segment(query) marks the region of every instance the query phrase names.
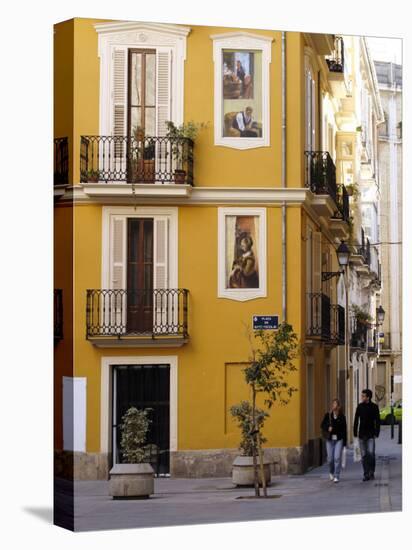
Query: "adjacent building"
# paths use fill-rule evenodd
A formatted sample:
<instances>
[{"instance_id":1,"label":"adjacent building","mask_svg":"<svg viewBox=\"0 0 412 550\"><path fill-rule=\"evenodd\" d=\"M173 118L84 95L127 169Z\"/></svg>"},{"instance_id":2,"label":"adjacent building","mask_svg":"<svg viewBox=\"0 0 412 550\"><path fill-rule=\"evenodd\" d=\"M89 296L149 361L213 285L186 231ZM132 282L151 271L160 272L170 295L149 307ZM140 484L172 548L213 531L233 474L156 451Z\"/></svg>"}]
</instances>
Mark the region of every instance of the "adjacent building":
<instances>
[{"instance_id":1,"label":"adjacent building","mask_svg":"<svg viewBox=\"0 0 412 550\"><path fill-rule=\"evenodd\" d=\"M380 185L380 233L379 237L382 260L382 285L381 302L386 312L385 320L380 332L380 354L376 382L382 405L389 405L392 396L394 403L402 399L402 65L393 62L376 60L375 64L381 99L384 112L384 122L379 128L378 138Z\"/></svg>"},{"instance_id":2,"label":"adjacent building","mask_svg":"<svg viewBox=\"0 0 412 550\"><path fill-rule=\"evenodd\" d=\"M190 477L229 475L239 442L239 431L229 412L230 406L249 397L241 370L251 359L245 329L261 316L275 316L292 324L302 348L290 381L298 390L287 406L274 405L265 427L266 449L276 473L301 473L325 460L319 425L332 397L339 395L350 415L360 386L375 368L376 352L354 339L359 328L351 322L352 296L373 315L379 283L379 258L371 243L375 229L360 205L376 204L376 128L381 116L374 71L364 39L332 35L150 23L75 19L55 25L55 272L57 335L55 342L55 473L82 479L105 479L112 465L122 460L119 442L121 418L129 406L151 407L153 420L149 435L156 474ZM348 295L335 251L343 239L351 245L351 263L346 280L351 289ZM360 99L364 92L370 99L367 107ZM200 130L194 136L192 120Z\"/></svg>"}]
</instances>

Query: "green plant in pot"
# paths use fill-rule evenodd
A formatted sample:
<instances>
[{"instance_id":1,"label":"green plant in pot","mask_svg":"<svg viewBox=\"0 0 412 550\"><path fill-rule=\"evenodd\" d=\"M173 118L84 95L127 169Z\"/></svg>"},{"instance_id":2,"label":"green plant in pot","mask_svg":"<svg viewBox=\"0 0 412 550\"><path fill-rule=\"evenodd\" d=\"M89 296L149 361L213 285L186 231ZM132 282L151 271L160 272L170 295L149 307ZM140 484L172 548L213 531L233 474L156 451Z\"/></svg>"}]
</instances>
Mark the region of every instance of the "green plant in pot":
<instances>
[{"instance_id":1,"label":"green plant in pot","mask_svg":"<svg viewBox=\"0 0 412 550\"><path fill-rule=\"evenodd\" d=\"M367 312L356 304L352 304L351 308L358 324L365 325L369 327L373 322L373 317Z\"/></svg>"},{"instance_id":2,"label":"green plant in pot","mask_svg":"<svg viewBox=\"0 0 412 550\"><path fill-rule=\"evenodd\" d=\"M345 186L347 192L349 196L353 197L354 200L357 200L360 194L358 185L356 183L352 183Z\"/></svg>"},{"instance_id":3,"label":"green plant in pot","mask_svg":"<svg viewBox=\"0 0 412 550\"><path fill-rule=\"evenodd\" d=\"M109 493L114 499L119 498L148 498L154 491L154 470L149 462L150 456L150 445L147 444L147 436L151 422L149 415L152 409L148 408L144 409L138 409L132 406L126 412L122 418L122 422L120 426L121 434L120 445L122 460L122 464L115 464L110 472L109 489Z\"/></svg>"},{"instance_id":4,"label":"green plant in pot","mask_svg":"<svg viewBox=\"0 0 412 550\"><path fill-rule=\"evenodd\" d=\"M171 138L171 153L176 165L174 172L174 181L178 184L183 184L186 182L187 168L188 162L192 152L191 142L194 142L200 130L207 127L207 123L196 123L192 121L176 126L173 121L166 121L167 130L166 137Z\"/></svg>"},{"instance_id":5,"label":"green plant in pot","mask_svg":"<svg viewBox=\"0 0 412 550\"><path fill-rule=\"evenodd\" d=\"M253 335L248 331L248 337L251 351L248 366L243 369L245 381L249 388L251 396L251 402L244 401L229 408L232 415L237 421L242 433L240 445L242 455L235 458L232 468L232 482L237 485L253 485L255 489L255 496L260 498L260 489L258 485L262 485L263 496L267 496L266 488L270 481L270 460L265 457L261 445L267 440L263 438L262 430L265 420L269 417L269 413L257 407L256 401L259 394L263 396L265 405L269 410L276 402L282 405L287 405L296 389L289 382L289 376L297 369L293 361L297 357L298 341L297 336L290 324L282 323L277 330L262 330L254 331Z\"/></svg>"},{"instance_id":6,"label":"green plant in pot","mask_svg":"<svg viewBox=\"0 0 412 550\"><path fill-rule=\"evenodd\" d=\"M96 183L99 181L99 170L90 169L88 170L83 172L82 174L82 178L85 182Z\"/></svg>"}]
</instances>

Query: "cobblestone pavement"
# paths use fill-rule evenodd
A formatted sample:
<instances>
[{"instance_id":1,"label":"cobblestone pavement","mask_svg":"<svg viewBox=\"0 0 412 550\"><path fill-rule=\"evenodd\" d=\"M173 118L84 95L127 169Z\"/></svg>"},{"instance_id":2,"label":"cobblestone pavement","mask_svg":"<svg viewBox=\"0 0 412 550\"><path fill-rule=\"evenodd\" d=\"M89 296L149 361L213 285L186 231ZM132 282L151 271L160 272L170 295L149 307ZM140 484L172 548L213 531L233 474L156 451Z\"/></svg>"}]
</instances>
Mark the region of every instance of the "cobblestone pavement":
<instances>
[{"instance_id":1,"label":"cobblestone pavement","mask_svg":"<svg viewBox=\"0 0 412 550\"><path fill-rule=\"evenodd\" d=\"M312 470L302 476L273 476L268 494L277 498L263 499L246 499L237 497L254 496L253 488L235 488L229 478L187 479L160 478L155 480L155 494L146 500L113 501L108 495L108 483L104 481L87 481L75 482L74 521L76 531L83 531L140 527L148 527L290 518L400 511L402 507L401 480L402 461L401 452L402 446L397 443L397 427L395 431L395 440L390 440L390 427L383 427L377 443L377 466L374 481L362 482L361 463L353 463L352 451L348 449L347 468L343 471L339 485L330 482L326 465ZM65 484L61 482L58 486L57 501L61 502Z\"/></svg>"}]
</instances>

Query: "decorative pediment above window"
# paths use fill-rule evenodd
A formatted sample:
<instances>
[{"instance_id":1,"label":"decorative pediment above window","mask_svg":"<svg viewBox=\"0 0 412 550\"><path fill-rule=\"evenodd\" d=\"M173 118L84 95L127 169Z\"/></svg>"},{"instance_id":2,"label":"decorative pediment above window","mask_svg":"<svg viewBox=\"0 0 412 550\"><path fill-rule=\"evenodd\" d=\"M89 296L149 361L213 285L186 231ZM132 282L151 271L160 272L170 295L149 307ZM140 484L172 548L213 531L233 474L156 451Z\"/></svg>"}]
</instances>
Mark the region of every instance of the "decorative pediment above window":
<instances>
[{"instance_id":1,"label":"decorative pediment above window","mask_svg":"<svg viewBox=\"0 0 412 550\"><path fill-rule=\"evenodd\" d=\"M248 149L270 145L270 90L269 67L271 60L271 45L273 37L239 31L231 33L212 35L213 45L214 71L214 113L215 145L221 145L238 149Z\"/></svg>"}]
</instances>

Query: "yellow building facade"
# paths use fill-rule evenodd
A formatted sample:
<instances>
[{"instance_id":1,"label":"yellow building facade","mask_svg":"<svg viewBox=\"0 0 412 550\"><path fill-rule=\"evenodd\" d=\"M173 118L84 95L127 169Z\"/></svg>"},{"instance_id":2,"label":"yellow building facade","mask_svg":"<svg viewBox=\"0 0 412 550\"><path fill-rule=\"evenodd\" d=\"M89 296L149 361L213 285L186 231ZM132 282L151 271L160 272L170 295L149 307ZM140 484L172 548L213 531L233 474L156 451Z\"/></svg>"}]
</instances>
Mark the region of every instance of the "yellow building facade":
<instances>
[{"instance_id":1,"label":"yellow building facade","mask_svg":"<svg viewBox=\"0 0 412 550\"><path fill-rule=\"evenodd\" d=\"M342 181L336 181L337 135L339 131L335 115L339 111L346 78L339 55L339 42L334 36L260 30L75 19L55 25L55 286L61 297L62 328L55 342L55 433L56 473L82 479L106 479L111 466L119 460L119 422L128 405L153 408L153 422L148 441L153 444L153 464L157 475L196 477L229 475L241 436L228 408L249 396L241 371L251 356L245 331L257 316L276 316L292 325L300 340L299 356L289 382L298 389L287 406L274 405L265 426L266 449L275 473L301 473L325 459L318 426L331 398L338 394L345 400L345 310L338 302L335 276L327 280L321 274L337 272L336 245L349 235L348 199ZM194 140L168 135L166 121L205 123Z\"/></svg>"}]
</instances>

